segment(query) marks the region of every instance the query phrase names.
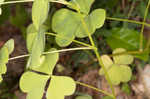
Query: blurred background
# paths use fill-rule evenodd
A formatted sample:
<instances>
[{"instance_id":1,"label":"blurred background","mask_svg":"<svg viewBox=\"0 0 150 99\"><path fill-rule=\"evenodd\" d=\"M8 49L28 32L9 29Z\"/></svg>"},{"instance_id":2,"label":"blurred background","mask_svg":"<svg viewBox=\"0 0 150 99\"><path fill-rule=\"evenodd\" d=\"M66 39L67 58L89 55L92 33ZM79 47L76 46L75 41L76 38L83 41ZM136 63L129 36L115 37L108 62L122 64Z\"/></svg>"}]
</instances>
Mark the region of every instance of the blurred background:
<instances>
[{"instance_id":1,"label":"blurred background","mask_svg":"<svg viewBox=\"0 0 150 99\"><path fill-rule=\"evenodd\" d=\"M109 38L111 38L113 32L120 32L121 29L123 29L123 33L136 32L140 32L141 25L137 24L124 22L116 21L109 20L109 17L127 19L138 21L143 21L145 10L149 0L95 0L93 5L91 11L98 8L104 8L107 12L107 17L106 21L103 27L97 30L92 37L93 37L97 47L99 48L100 54L111 54L113 46L110 42L111 42ZM92 51L73 51L67 52L60 53L60 57L55 69L55 75L65 75L73 77L76 81L80 81L85 83L110 92L107 82L102 76L98 75L99 66L96 57ZM26 45L26 28L32 21L31 17L32 3L21 3L19 4L13 4L2 6L2 14L0 17L0 48L8 39L13 38L15 41L15 50L10 57L20 56L19 55L27 54ZM148 83L150 78L150 73L146 71L150 70L149 62L150 63L149 55L148 55L135 60L131 67L133 72L132 80L128 83L122 83L118 86L115 86L115 91L118 99L149 99L150 87ZM19 79L25 68L27 59L23 58L24 59L19 59L11 61L7 64L8 69L7 74L3 75L4 81L0 85L0 99L25 99L26 94L21 92L19 88ZM112 99L106 96L91 89L81 86L77 86L76 93L72 96L66 97L66 99ZM55 11L67 6L55 3L51 3L51 11L49 12L49 16L45 24L51 28L51 24L50 24L52 16ZM48 36L46 39L46 49L54 47L58 49L62 49L56 44L54 37ZM150 31L150 27L145 27L144 32L145 40L147 40L149 36ZM79 47L79 45L73 43L66 48ZM89 43L88 37L83 39L77 39L84 42ZM150 24L150 13L149 13L146 22ZM142 80L144 79L148 79L148 81L145 85ZM137 48L131 48L127 50L134 50ZM115 31L114 28L118 28ZM85 96L83 97L77 97L79 96ZM12 0L5 0L10 1Z\"/></svg>"}]
</instances>

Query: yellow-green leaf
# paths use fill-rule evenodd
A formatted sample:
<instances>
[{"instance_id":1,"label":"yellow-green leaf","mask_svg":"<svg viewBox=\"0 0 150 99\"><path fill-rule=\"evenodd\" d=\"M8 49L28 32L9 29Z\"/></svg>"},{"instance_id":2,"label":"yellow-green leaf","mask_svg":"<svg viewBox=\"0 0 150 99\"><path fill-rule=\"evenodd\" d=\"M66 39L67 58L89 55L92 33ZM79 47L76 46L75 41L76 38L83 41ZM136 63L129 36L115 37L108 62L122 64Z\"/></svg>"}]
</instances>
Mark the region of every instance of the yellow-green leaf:
<instances>
[{"instance_id":1,"label":"yellow-green leaf","mask_svg":"<svg viewBox=\"0 0 150 99\"><path fill-rule=\"evenodd\" d=\"M2 13L2 9L0 4L0 16ZM5 0L0 0L0 3L3 3L4 1Z\"/></svg>"},{"instance_id":2,"label":"yellow-green leaf","mask_svg":"<svg viewBox=\"0 0 150 99\"><path fill-rule=\"evenodd\" d=\"M97 9L91 12L93 13L90 14L90 18L92 23L92 26L96 28L99 28L103 26L106 18L106 11L103 9ZM83 0L81 0L81 1L82 1Z\"/></svg>"},{"instance_id":3,"label":"yellow-green leaf","mask_svg":"<svg viewBox=\"0 0 150 99\"><path fill-rule=\"evenodd\" d=\"M0 82L2 82L3 78L2 79L2 75L0 75Z\"/></svg>"},{"instance_id":4,"label":"yellow-green leaf","mask_svg":"<svg viewBox=\"0 0 150 99\"><path fill-rule=\"evenodd\" d=\"M57 62L59 57L59 53L49 53L51 54L44 55L44 60L42 62L41 66L38 68L31 68L34 70L45 73L50 74L54 73L53 72L53 70ZM47 51L51 52L49 51L54 51L57 49L55 49L53 48Z\"/></svg>"},{"instance_id":5,"label":"yellow-green leaf","mask_svg":"<svg viewBox=\"0 0 150 99\"><path fill-rule=\"evenodd\" d=\"M2 8L0 6L0 15L2 15Z\"/></svg>"},{"instance_id":6,"label":"yellow-green leaf","mask_svg":"<svg viewBox=\"0 0 150 99\"><path fill-rule=\"evenodd\" d=\"M76 30L76 26L77 28L80 20L80 14L74 12L67 9L61 9L57 11L54 15L52 19L52 27L53 31L57 33L58 36L56 37L56 41L59 46L66 46L70 44L73 40L75 37L74 33Z\"/></svg>"},{"instance_id":7,"label":"yellow-green leaf","mask_svg":"<svg viewBox=\"0 0 150 99\"><path fill-rule=\"evenodd\" d=\"M39 85L40 86L33 88L29 93L28 91L27 98L28 99L42 99L44 93L45 85L46 84L43 84Z\"/></svg>"},{"instance_id":8,"label":"yellow-green leaf","mask_svg":"<svg viewBox=\"0 0 150 99\"><path fill-rule=\"evenodd\" d=\"M45 75L38 74L33 72L26 72L21 76L20 83L19 84L22 91L25 92L29 92L35 89L35 88L39 88L40 90L41 86L46 85L46 83L49 78L49 76Z\"/></svg>"},{"instance_id":9,"label":"yellow-green leaf","mask_svg":"<svg viewBox=\"0 0 150 99\"><path fill-rule=\"evenodd\" d=\"M75 9L74 8L74 7L78 7L80 11L81 12L85 14L88 14L90 10L92 3L93 5L94 0L72 0L68 3L71 3L73 5L68 7Z\"/></svg>"},{"instance_id":10,"label":"yellow-green leaf","mask_svg":"<svg viewBox=\"0 0 150 99\"><path fill-rule=\"evenodd\" d=\"M45 30L46 29L40 28L39 32L38 33L33 42L31 40L30 42L32 43L32 47L28 47L31 48L32 48L30 57L29 58L27 65L27 67L39 67L40 65L40 59L45 47L45 32L44 34Z\"/></svg>"},{"instance_id":11,"label":"yellow-green leaf","mask_svg":"<svg viewBox=\"0 0 150 99\"><path fill-rule=\"evenodd\" d=\"M114 65L109 69L108 73L111 81L113 85L118 85L120 83L122 75L121 77L121 73L120 68L121 67Z\"/></svg>"},{"instance_id":12,"label":"yellow-green leaf","mask_svg":"<svg viewBox=\"0 0 150 99\"><path fill-rule=\"evenodd\" d=\"M52 19L52 27L53 31L57 33L56 40L57 44L62 47L67 46L76 38L74 37L83 38L88 36L87 30L91 35L95 32L95 30L98 28L102 27L102 26L104 23L106 15L105 14L105 10L101 9L97 9L93 11L90 15L86 15L78 13L68 9L63 8L63 9L58 10L54 15Z\"/></svg>"},{"instance_id":13,"label":"yellow-green leaf","mask_svg":"<svg viewBox=\"0 0 150 99\"><path fill-rule=\"evenodd\" d=\"M15 40L11 39L7 41L4 46L6 46L8 49L8 53L11 54L13 52L14 48L14 41Z\"/></svg>"},{"instance_id":14,"label":"yellow-green leaf","mask_svg":"<svg viewBox=\"0 0 150 99\"><path fill-rule=\"evenodd\" d=\"M52 76L51 79L50 85L49 85L46 96L47 98L48 99L64 99L64 97L70 95L74 93L76 86L75 82L72 78L63 76Z\"/></svg>"},{"instance_id":15,"label":"yellow-green leaf","mask_svg":"<svg viewBox=\"0 0 150 99\"><path fill-rule=\"evenodd\" d=\"M33 43L37 35L37 31L34 25L32 24L30 24L27 29L27 39L26 41L28 52L30 52L31 54Z\"/></svg>"},{"instance_id":16,"label":"yellow-green leaf","mask_svg":"<svg viewBox=\"0 0 150 99\"><path fill-rule=\"evenodd\" d=\"M4 46L0 49L0 63L7 63L9 58L8 48Z\"/></svg>"},{"instance_id":17,"label":"yellow-green leaf","mask_svg":"<svg viewBox=\"0 0 150 99\"><path fill-rule=\"evenodd\" d=\"M113 85L117 85L121 83L119 82L128 82L130 80L132 75L132 71L131 71L130 67L129 67L126 65L120 65L122 66L118 65L111 65L113 66L109 69L108 73L111 81Z\"/></svg>"},{"instance_id":18,"label":"yellow-green leaf","mask_svg":"<svg viewBox=\"0 0 150 99\"><path fill-rule=\"evenodd\" d=\"M47 18L49 10L49 0L34 0L34 2L32 8L32 20L34 25L37 31L38 29L39 31L40 26L44 23Z\"/></svg>"},{"instance_id":19,"label":"yellow-green leaf","mask_svg":"<svg viewBox=\"0 0 150 99\"><path fill-rule=\"evenodd\" d=\"M117 55L113 56L114 62L116 64L131 64L133 62L134 58L132 55L127 54L123 54L121 55ZM114 54L116 54L126 52L126 50L122 48L118 48L114 50L113 53Z\"/></svg>"},{"instance_id":20,"label":"yellow-green leaf","mask_svg":"<svg viewBox=\"0 0 150 99\"><path fill-rule=\"evenodd\" d=\"M120 66L121 68L120 67L122 77L121 81L124 82L129 82L127 81L131 80L132 72L130 67L126 65L122 65Z\"/></svg>"},{"instance_id":21,"label":"yellow-green leaf","mask_svg":"<svg viewBox=\"0 0 150 99\"><path fill-rule=\"evenodd\" d=\"M68 34L64 33L61 33L57 34L56 38L56 42L59 46L63 47L67 46L72 43L72 42L75 38L74 34L70 33Z\"/></svg>"},{"instance_id":22,"label":"yellow-green leaf","mask_svg":"<svg viewBox=\"0 0 150 99\"><path fill-rule=\"evenodd\" d=\"M5 74L7 70L6 64L2 63L0 63L0 74Z\"/></svg>"},{"instance_id":23,"label":"yellow-green leaf","mask_svg":"<svg viewBox=\"0 0 150 99\"><path fill-rule=\"evenodd\" d=\"M106 69L107 70L110 68L113 63L113 62L109 56L107 55L102 55L101 58ZM102 75L104 74L104 73L103 69L101 68L99 72L101 76Z\"/></svg>"}]
</instances>

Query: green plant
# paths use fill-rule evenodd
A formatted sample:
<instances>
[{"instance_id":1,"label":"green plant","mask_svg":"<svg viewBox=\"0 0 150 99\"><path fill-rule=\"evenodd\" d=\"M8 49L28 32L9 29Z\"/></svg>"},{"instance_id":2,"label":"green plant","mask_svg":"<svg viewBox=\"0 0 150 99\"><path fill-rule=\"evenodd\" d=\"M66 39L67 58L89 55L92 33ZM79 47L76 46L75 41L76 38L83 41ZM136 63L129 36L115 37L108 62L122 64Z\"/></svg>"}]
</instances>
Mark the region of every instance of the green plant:
<instances>
[{"instance_id":1,"label":"green plant","mask_svg":"<svg viewBox=\"0 0 150 99\"><path fill-rule=\"evenodd\" d=\"M49 83L46 92L46 99L64 99L65 96L73 94L75 90L77 84L91 88L108 96L114 99L116 99L114 90L113 85L117 85L121 82L127 82L131 79L132 71L128 65L132 63L134 56L141 59L146 60L148 59L150 40L146 41L143 36L144 25L149 26L149 24L145 23L150 1L148 3L145 13L143 22L139 22L131 20L106 17L106 11L103 9L96 9L90 13L91 6L94 0L72 0L68 2L64 0L34 0L12 1L4 2L4 0L1 0L0 3L1 6L7 4L26 2L33 2L32 11L32 19L33 23L28 26L27 31L27 38L26 43L29 54L10 58L9 57L14 47L13 40L9 40L0 50L0 74L6 74L6 64L8 60L12 60L25 57L29 57L27 62L26 71L22 76L20 80L20 87L22 91L28 93L27 99L41 99L44 93L46 84ZM64 76L57 76L52 73L54 69L59 57L58 52L71 51L74 50L93 50L97 58L99 65L103 68L100 70L100 74L104 75L108 82L113 93L110 93L80 82L74 81L72 78ZM95 33L96 29L102 27L105 21L105 19L119 21L124 21L143 25L140 34L131 30L124 28L117 28L112 30L112 35L107 38L108 43L112 49L115 49L112 54L114 62L113 63L108 55L100 56L99 51L92 37L92 34ZM57 50L54 48L49 48L48 52L44 52L45 50L45 35L55 36L56 42L59 46L63 47L67 46L73 42L80 44L85 47L65 49L61 50ZM60 3L67 6L67 8L63 8L55 12L52 18L52 30L56 33L47 32L51 30L45 23L49 13L50 9L50 3L54 2ZM75 37L79 38L83 38L88 37L91 44L86 44L86 43L75 40ZM123 72L128 72L128 75L127 75ZM121 44L116 44L116 40L117 43L121 42ZM129 33L132 32L133 34Z\"/></svg>"}]
</instances>

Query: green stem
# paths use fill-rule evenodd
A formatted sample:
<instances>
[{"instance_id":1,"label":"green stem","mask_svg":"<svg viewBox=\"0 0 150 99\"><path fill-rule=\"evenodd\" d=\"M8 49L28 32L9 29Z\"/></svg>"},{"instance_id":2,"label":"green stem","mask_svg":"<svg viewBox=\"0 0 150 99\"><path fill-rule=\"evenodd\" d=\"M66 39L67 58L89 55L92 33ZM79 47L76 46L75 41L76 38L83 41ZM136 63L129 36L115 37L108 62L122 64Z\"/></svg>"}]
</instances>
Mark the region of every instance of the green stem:
<instances>
[{"instance_id":1,"label":"green stem","mask_svg":"<svg viewBox=\"0 0 150 99\"><path fill-rule=\"evenodd\" d=\"M99 89L90 85L80 82L76 81L76 84L78 84L82 86L90 88L97 91L98 92L99 92L112 97L113 98L115 97L111 94L105 91Z\"/></svg>"},{"instance_id":2,"label":"green stem","mask_svg":"<svg viewBox=\"0 0 150 99\"><path fill-rule=\"evenodd\" d=\"M149 49L150 45L150 37L148 37L148 41L146 45L146 48L143 50L145 51Z\"/></svg>"},{"instance_id":3,"label":"green stem","mask_svg":"<svg viewBox=\"0 0 150 99\"><path fill-rule=\"evenodd\" d=\"M108 55L111 57L119 55L129 54L133 55L137 54L141 54L145 52L143 51L126 51L128 52L124 52L113 54Z\"/></svg>"},{"instance_id":4,"label":"green stem","mask_svg":"<svg viewBox=\"0 0 150 99\"><path fill-rule=\"evenodd\" d=\"M84 28L87 33L92 46L96 48L97 49L93 49L96 56L98 60L99 65L101 66L104 71L106 80L107 80L109 85L110 85L111 91L112 89L113 98L116 99L114 89L111 81L108 74L106 69L103 63L98 51L96 46L90 33L84 20L83 16L81 16L81 21ZM79 14L81 12L77 9L76 9Z\"/></svg>"},{"instance_id":5,"label":"green stem","mask_svg":"<svg viewBox=\"0 0 150 99\"><path fill-rule=\"evenodd\" d=\"M146 25L143 24L141 29L140 36L140 44L139 51L143 51L143 41L144 35L143 37L144 26ZM149 0L145 11L143 22L147 21L146 20L147 14L148 16L148 11L150 4L150 0Z\"/></svg>"},{"instance_id":6,"label":"green stem","mask_svg":"<svg viewBox=\"0 0 150 99\"><path fill-rule=\"evenodd\" d=\"M134 8L135 8L135 3L137 2L133 1L131 5L131 7L128 14L128 17L129 19L132 13Z\"/></svg>"},{"instance_id":7,"label":"green stem","mask_svg":"<svg viewBox=\"0 0 150 99\"><path fill-rule=\"evenodd\" d=\"M4 2L0 2L0 5L13 4L20 3L33 2L35 0L18 0L16 1L10 1Z\"/></svg>"},{"instance_id":8,"label":"green stem","mask_svg":"<svg viewBox=\"0 0 150 99\"><path fill-rule=\"evenodd\" d=\"M13 4L20 3L33 2L35 0L18 0L14 1L10 1L4 2L0 2L0 6L1 5ZM55 0L49 0L50 2L59 3L66 5L70 5L70 3L66 1L61 1L57 0L59 1Z\"/></svg>"},{"instance_id":9,"label":"green stem","mask_svg":"<svg viewBox=\"0 0 150 99\"><path fill-rule=\"evenodd\" d=\"M90 45L83 42L77 41L78 40L73 40L73 42L80 44L84 46L91 47L89 48L96 49L94 47ZM48 35L55 36L56 38L56 36L67 40L68 38L60 36L54 33L46 32L48 33L44 33Z\"/></svg>"},{"instance_id":10,"label":"green stem","mask_svg":"<svg viewBox=\"0 0 150 99\"><path fill-rule=\"evenodd\" d=\"M107 20L119 21L132 23L143 25L150 27L150 24L143 22L141 22L133 20L124 19L118 18L106 17Z\"/></svg>"},{"instance_id":11,"label":"green stem","mask_svg":"<svg viewBox=\"0 0 150 99\"><path fill-rule=\"evenodd\" d=\"M82 50L89 50L93 48L87 47L78 47L80 48L75 48L65 49L53 51L47 52L43 52L43 55L47 54L56 53L65 52L69 51ZM13 60L21 58L28 57L31 55L29 54L25 54L27 55L22 55L10 58L9 57L9 61L12 60Z\"/></svg>"}]
</instances>

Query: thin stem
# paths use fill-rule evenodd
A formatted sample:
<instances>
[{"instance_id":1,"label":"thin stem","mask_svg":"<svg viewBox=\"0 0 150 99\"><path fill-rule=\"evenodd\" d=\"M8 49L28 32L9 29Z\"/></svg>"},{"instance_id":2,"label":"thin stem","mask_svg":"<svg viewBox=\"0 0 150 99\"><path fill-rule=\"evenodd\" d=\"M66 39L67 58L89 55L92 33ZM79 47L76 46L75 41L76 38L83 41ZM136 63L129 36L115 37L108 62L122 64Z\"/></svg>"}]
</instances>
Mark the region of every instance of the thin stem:
<instances>
[{"instance_id":1,"label":"thin stem","mask_svg":"<svg viewBox=\"0 0 150 99\"><path fill-rule=\"evenodd\" d=\"M98 60L99 65L101 66L104 71L105 75L106 80L107 78L108 84L109 84L112 91L113 97L115 99L116 99L114 89L111 81L108 74L106 69L103 63L101 58L97 49L93 49L94 52ZM87 33L92 46L96 48L97 48L91 35L85 22L83 16L81 16L81 21L84 28ZM79 14L81 12L77 9L76 9Z\"/></svg>"},{"instance_id":2,"label":"thin stem","mask_svg":"<svg viewBox=\"0 0 150 99\"><path fill-rule=\"evenodd\" d=\"M93 49L96 49L94 47L90 45L83 42L77 41L78 40L73 40L73 42L80 44L85 46L90 47ZM62 37L54 33L46 32L48 33L44 33L48 35L55 36L56 38L56 36L67 40L69 38L65 37Z\"/></svg>"},{"instance_id":3,"label":"thin stem","mask_svg":"<svg viewBox=\"0 0 150 99\"><path fill-rule=\"evenodd\" d=\"M128 18L130 18L131 14L132 14L133 10L135 7L135 1L133 1L131 5L131 7L128 14Z\"/></svg>"},{"instance_id":4,"label":"thin stem","mask_svg":"<svg viewBox=\"0 0 150 99\"><path fill-rule=\"evenodd\" d=\"M35 0L17 0L15 1L10 1L4 2L0 2L0 5L13 4L20 3L33 2ZM66 5L70 5L70 3L66 1L61 1L57 0L59 1L55 0L50 0L50 2L60 3Z\"/></svg>"},{"instance_id":5,"label":"thin stem","mask_svg":"<svg viewBox=\"0 0 150 99\"><path fill-rule=\"evenodd\" d=\"M111 57L119 55L129 54L133 55L137 54L141 54L145 52L143 51L126 51L128 52L124 52L113 54L108 55Z\"/></svg>"},{"instance_id":6,"label":"thin stem","mask_svg":"<svg viewBox=\"0 0 150 99\"><path fill-rule=\"evenodd\" d=\"M150 24L143 22L136 21L134 20L124 19L118 18L106 17L107 20L119 21L132 23L143 25L150 27Z\"/></svg>"},{"instance_id":7,"label":"thin stem","mask_svg":"<svg viewBox=\"0 0 150 99\"><path fill-rule=\"evenodd\" d=\"M57 53L70 51L83 50L89 50L93 48L87 47L80 47L78 48L74 48L66 49L58 50L49 52L45 52L42 54L44 54Z\"/></svg>"},{"instance_id":8,"label":"thin stem","mask_svg":"<svg viewBox=\"0 0 150 99\"><path fill-rule=\"evenodd\" d=\"M143 24L141 29L140 36L140 44L139 51L143 51L143 38L144 38L143 34L144 28L144 24ZM143 22L145 22L148 14L148 10L150 5L150 0L149 0L145 11L144 18Z\"/></svg>"},{"instance_id":9,"label":"thin stem","mask_svg":"<svg viewBox=\"0 0 150 99\"><path fill-rule=\"evenodd\" d=\"M43 52L44 56L46 54L57 53L70 51L81 50L89 50L93 48L87 47L78 47L80 48L75 48L65 49L53 51L47 52ZM12 60L19 59L20 58L29 57L31 55L29 54L25 54L27 55L22 55L10 58L9 57L9 61Z\"/></svg>"},{"instance_id":10,"label":"thin stem","mask_svg":"<svg viewBox=\"0 0 150 99\"><path fill-rule=\"evenodd\" d=\"M143 50L145 51L149 49L150 45L150 37L148 37L148 42L147 40L146 48Z\"/></svg>"},{"instance_id":11,"label":"thin stem","mask_svg":"<svg viewBox=\"0 0 150 99\"><path fill-rule=\"evenodd\" d=\"M9 61L12 60L18 59L26 57L29 57L31 55L29 54L25 54L27 55L22 55L10 58L9 57Z\"/></svg>"},{"instance_id":12,"label":"thin stem","mask_svg":"<svg viewBox=\"0 0 150 99\"><path fill-rule=\"evenodd\" d=\"M113 98L115 97L111 94L107 92L97 88L87 84L80 82L76 81L76 84L86 87L90 88L97 91L98 92L99 92L112 97Z\"/></svg>"},{"instance_id":13,"label":"thin stem","mask_svg":"<svg viewBox=\"0 0 150 99\"><path fill-rule=\"evenodd\" d=\"M0 2L0 5L12 4L21 3L29 2L33 2L35 0L19 0L15 1L10 1L4 2Z\"/></svg>"}]
</instances>

